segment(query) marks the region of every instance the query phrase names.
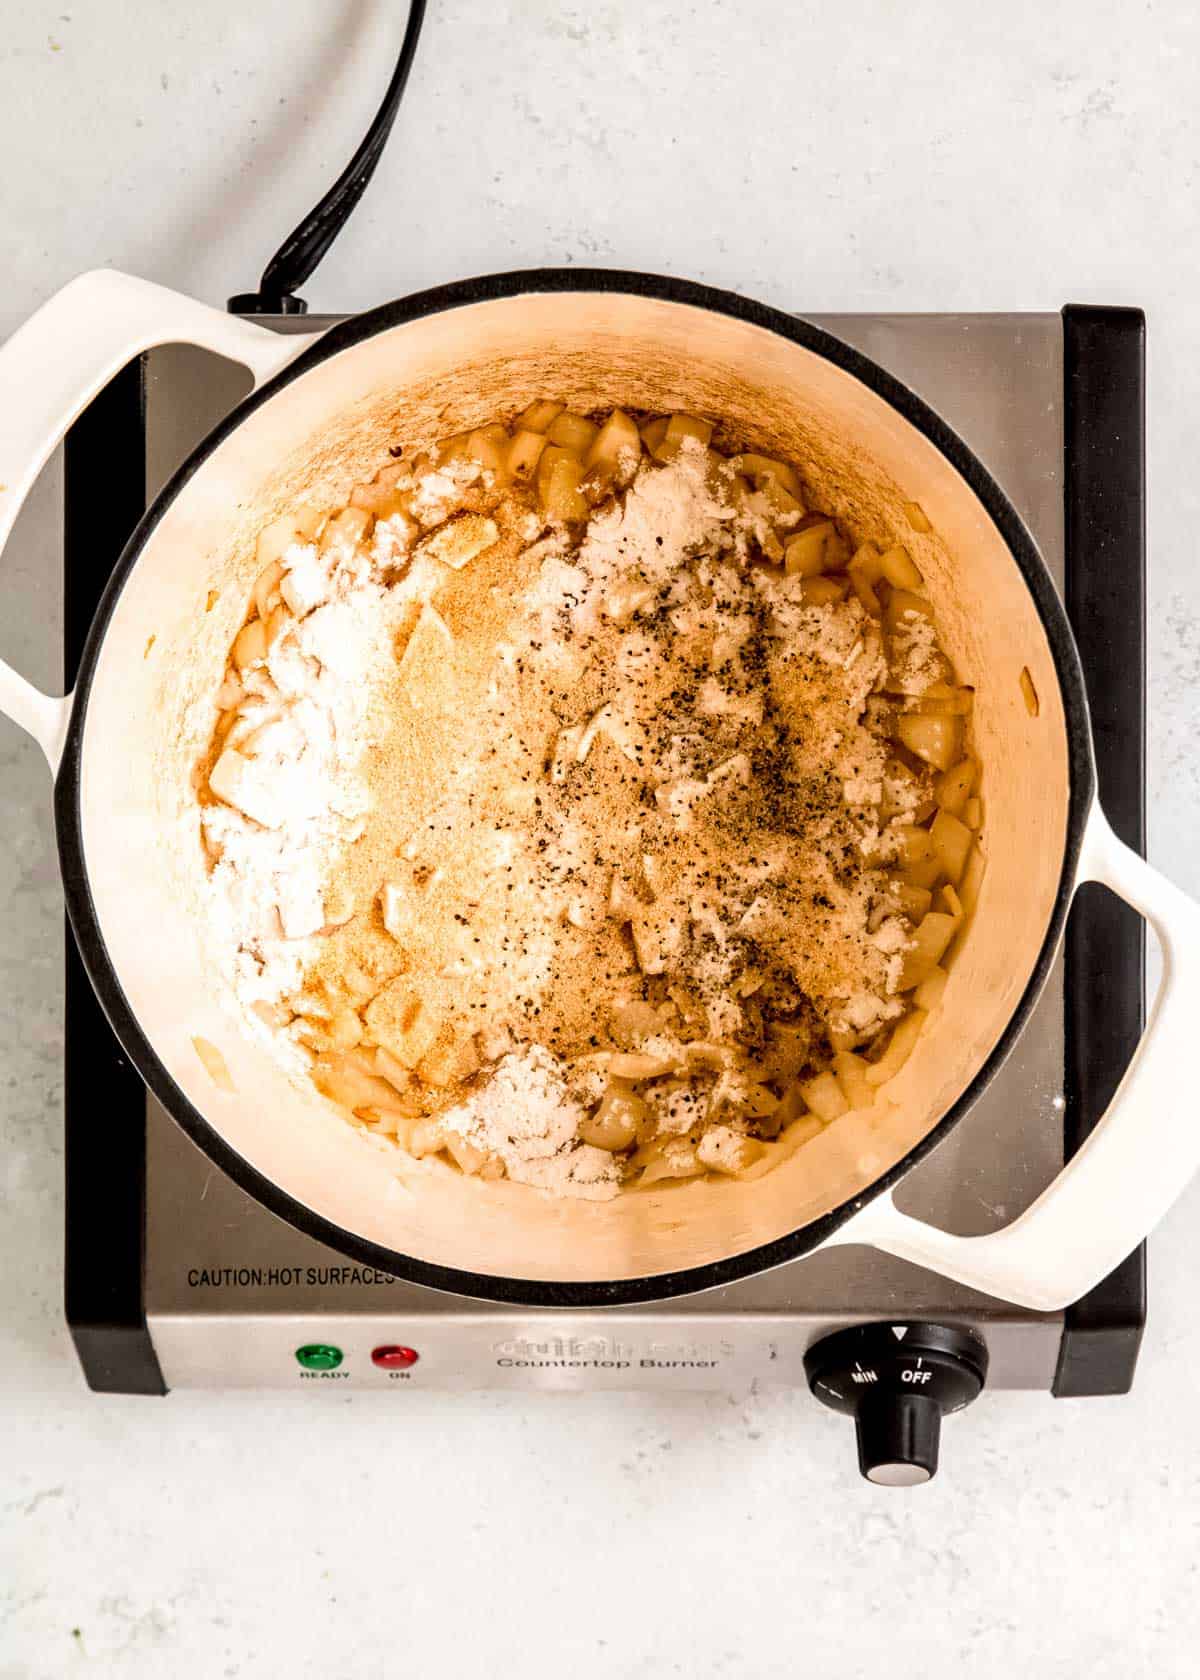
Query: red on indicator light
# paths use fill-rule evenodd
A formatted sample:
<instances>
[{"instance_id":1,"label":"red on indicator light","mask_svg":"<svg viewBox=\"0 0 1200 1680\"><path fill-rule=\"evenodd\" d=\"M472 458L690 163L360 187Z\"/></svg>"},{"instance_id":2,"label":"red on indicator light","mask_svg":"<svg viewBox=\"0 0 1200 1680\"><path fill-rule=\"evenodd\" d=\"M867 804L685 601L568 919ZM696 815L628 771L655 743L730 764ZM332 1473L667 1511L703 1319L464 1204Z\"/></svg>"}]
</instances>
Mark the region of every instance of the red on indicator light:
<instances>
[{"instance_id":1,"label":"red on indicator light","mask_svg":"<svg viewBox=\"0 0 1200 1680\"><path fill-rule=\"evenodd\" d=\"M419 1355L417 1351L409 1347L398 1345L381 1345L372 1350L371 1361L378 1367L391 1370L401 1370L410 1368L418 1361Z\"/></svg>"}]
</instances>

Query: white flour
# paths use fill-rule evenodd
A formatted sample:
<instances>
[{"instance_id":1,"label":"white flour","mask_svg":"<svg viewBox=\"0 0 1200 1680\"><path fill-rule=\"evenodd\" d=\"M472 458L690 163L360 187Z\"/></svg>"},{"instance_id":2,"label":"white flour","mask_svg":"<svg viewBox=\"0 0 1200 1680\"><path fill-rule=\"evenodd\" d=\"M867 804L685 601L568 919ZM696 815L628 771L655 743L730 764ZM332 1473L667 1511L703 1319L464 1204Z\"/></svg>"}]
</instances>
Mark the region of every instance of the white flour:
<instances>
[{"instance_id":1,"label":"white flour","mask_svg":"<svg viewBox=\"0 0 1200 1680\"><path fill-rule=\"evenodd\" d=\"M371 673L389 656L397 593L383 588L371 563L350 551L295 544L285 552L279 594L298 617L290 619L263 661L252 664L240 677L244 698L212 772L209 785L222 802L204 806L202 830L215 862L209 885L213 926L230 980L243 1005L270 1004L297 990L315 949L313 936L335 917L325 899L339 853L357 837L370 796L358 769L370 738Z\"/></svg>"},{"instance_id":2,"label":"white flour","mask_svg":"<svg viewBox=\"0 0 1200 1680\"><path fill-rule=\"evenodd\" d=\"M735 510L708 487L706 450L688 440L673 463L641 472L624 497L592 516L578 552L569 563L559 558L560 549L551 550L541 579L527 597L531 609L542 612L544 630L565 604L577 632L592 630L604 615L614 616L614 591L629 588L631 575L653 591L682 577L685 558L701 549L733 547L737 539Z\"/></svg>"},{"instance_id":3,"label":"white flour","mask_svg":"<svg viewBox=\"0 0 1200 1680\"><path fill-rule=\"evenodd\" d=\"M568 1090L561 1062L541 1046L532 1044L502 1057L486 1084L471 1093L464 1102L442 1113L441 1122L473 1145L503 1159L508 1178L562 1196L591 1200L608 1199L618 1193L620 1179L613 1154L578 1141L577 1127L588 1111Z\"/></svg>"}]
</instances>

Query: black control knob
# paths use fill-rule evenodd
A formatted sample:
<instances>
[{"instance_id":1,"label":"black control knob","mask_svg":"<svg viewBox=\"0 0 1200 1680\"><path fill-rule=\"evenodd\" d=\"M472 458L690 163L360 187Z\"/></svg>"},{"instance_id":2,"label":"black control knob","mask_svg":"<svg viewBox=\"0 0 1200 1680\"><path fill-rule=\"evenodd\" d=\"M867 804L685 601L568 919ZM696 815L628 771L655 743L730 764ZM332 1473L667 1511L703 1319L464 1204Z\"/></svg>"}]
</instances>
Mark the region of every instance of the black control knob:
<instances>
[{"instance_id":1,"label":"black control knob","mask_svg":"<svg viewBox=\"0 0 1200 1680\"><path fill-rule=\"evenodd\" d=\"M908 1322L857 1325L824 1338L807 1350L805 1365L811 1391L823 1404L856 1418L860 1470L865 1478L879 1485L908 1486L931 1480L937 1469L941 1418L970 1404L979 1394L986 1380L988 1357L983 1339L969 1329Z\"/></svg>"}]
</instances>

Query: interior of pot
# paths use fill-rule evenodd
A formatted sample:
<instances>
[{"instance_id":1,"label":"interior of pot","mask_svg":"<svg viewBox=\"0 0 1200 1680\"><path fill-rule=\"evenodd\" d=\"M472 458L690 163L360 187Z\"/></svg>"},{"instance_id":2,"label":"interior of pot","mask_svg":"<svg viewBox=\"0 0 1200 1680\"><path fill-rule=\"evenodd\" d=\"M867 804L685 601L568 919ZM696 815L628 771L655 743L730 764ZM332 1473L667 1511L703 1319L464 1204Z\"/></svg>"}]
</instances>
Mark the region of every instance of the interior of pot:
<instances>
[{"instance_id":1,"label":"interior of pot","mask_svg":"<svg viewBox=\"0 0 1200 1680\"><path fill-rule=\"evenodd\" d=\"M119 983L155 1054L186 1098L235 1151L298 1202L348 1231L414 1258L471 1272L535 1281L614 1280L673 1273L731 1257L789 1234L854 1197L918 1143L967 1087L1001 1034L1029 979L1052 914L1067 833L1068 771L1063 705L1045 631L1013 557L976 495L937 449L887 402L823 357L756 325L690 305L618 293L539 293L468 304L387 329L309 369L245 419L189 481L158 525L123 589L99 655L82 738L82 850L102 937ZM312 1089L293 1083L241 1025L209 951L201 905L204 865L191 777L216 718L213 697L254 576L254 538L260 526L300 496L334 504L387 461L389 444L417 445L520 408L537 395L561 398L575 408L682 409L720 421L728 436L799 463L812 506L833 512L859 541L905 542L926 578L946 647L976 693L976 748L982 760L987 869L973 922L954 962L950 982L910 1061L871 1110L843 1118L760 1181L692 1181L595 1203L553 1201L517 1184L479 1182L435 1161L416 1162L351 1127ZM220 1089L197 1053L197 1037L220 1048L233 1089ZM903 510L914 500L926 511L934 533L915 535ZM1019 679L1027 667L1040 703L1032 716Z\"/></svg>"}]
</instances>

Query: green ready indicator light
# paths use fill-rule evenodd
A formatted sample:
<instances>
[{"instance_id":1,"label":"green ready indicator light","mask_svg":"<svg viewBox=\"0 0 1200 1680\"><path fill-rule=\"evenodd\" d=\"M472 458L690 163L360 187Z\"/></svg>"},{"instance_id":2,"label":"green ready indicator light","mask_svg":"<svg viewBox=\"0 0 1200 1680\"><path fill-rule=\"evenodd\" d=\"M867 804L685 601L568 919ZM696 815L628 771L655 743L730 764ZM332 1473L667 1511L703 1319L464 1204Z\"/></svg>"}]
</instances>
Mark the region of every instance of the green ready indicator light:
<instances>
[{"instance_id":1,"label":"green ready indicator light","mask_svg":"<svg viewBox=\"0 0 1200 1680\"><path fill-rule=\"evenodd\" d=\"M296 1349L295 1358L302 1367L309 1370L333 1370L340 1366L344 1357L341 1349L330 1344L313 1343L304 1345Z\"/></svg>"}]
</instances>

